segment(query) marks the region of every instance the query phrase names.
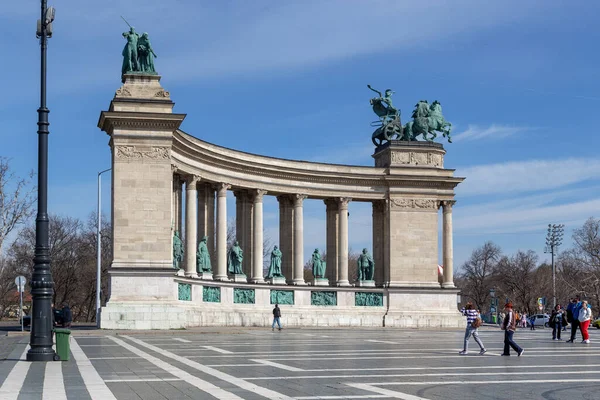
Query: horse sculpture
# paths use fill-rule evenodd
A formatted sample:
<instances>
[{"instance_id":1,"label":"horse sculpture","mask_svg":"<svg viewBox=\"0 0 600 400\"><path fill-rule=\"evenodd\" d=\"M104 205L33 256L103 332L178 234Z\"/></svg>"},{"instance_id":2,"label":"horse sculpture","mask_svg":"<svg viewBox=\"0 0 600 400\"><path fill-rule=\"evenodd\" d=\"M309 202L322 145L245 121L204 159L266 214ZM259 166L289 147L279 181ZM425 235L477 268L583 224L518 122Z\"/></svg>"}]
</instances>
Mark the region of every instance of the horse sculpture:
<instances>
[{"instance_id":1,"label":"horse sculpture","mask_svg":"<svg viewBox=\"0 0 600 400\"><path fill-rule=\"evenodd\" d=\"M446 136L451 144L450 130L451 132L451 123L445 120L442 113L441 105L437 100L430 106L426 100L421 100L416 105L412 115L413 120L408 122L403 128L404 133L403 140L411 141L416 140L419 135L422 135L424 140L429 141L433 141L437 136L436 131L442 132L444 138Z\"/></svg>"}]
</instances>

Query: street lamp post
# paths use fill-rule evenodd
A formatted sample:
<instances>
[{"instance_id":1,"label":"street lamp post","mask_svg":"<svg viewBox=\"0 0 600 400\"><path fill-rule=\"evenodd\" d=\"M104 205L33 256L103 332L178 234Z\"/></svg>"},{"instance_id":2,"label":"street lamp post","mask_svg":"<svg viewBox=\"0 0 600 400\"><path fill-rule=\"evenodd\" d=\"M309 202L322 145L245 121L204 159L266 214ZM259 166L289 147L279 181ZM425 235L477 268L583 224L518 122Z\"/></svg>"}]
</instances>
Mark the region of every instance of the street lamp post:
<instances>
[{"instance_id":1,"label":"street lamp post","mask_svg":"<svg viewBox=\"0 0 600 400\"><path fill-rule=\"evenodd\" d=\"M101 291L101 176L102 174L111 170L111 168L98 172L98 188L97 215L98 219L97 224L97 271L96 294L96 320L97 328L100 328L101 295L100 297Z\"/></svg>"},{"instance_id":2,"label":"street lamp post","mask_svg":"<svg viewBox=\"0 0 600 400\"><path fill-rule=\"evenodd\" d=\"M31 282L32 306L32 313L30 343L31 347L26 356L27 361L52 361L56 355L52 347L52 314L51 303L54 285L50 269L51 262L49 244L49 220L47 210L48 172L48 143L49 127L48 116L49 110L46 106L46 70L47 40L52 34L52 22L54 18L54 8L47 8L47 0L41 0L41 17L38 23L37 36L40 40L41 52L41 79L40 106L38 110L38 186L36 226L36 240L33 272Z\"/></svg>"},{"instance_id":3,"label":"street lamp post","mask_svg":"<svg viewBox=\"0 0 600 400\"><path fill-rule=\"evenodd\" d=\"M555 264L555 254L558 248L562 243L563 236L564 232L564 224L548 224L548 230L546 240L546 248L544 252L551 254L552 272L552 279L553 301L553 310L556 306L556 299Z\"/></svg>"}]
</instances>

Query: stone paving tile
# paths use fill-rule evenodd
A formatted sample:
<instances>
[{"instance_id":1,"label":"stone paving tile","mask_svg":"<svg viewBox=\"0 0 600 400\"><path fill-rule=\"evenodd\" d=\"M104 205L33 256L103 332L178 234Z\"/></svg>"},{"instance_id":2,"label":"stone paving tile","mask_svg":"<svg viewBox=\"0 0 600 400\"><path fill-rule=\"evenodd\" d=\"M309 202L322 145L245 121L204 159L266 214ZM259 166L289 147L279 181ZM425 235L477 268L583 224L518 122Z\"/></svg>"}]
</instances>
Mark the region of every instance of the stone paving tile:
<instances>
[{"instance_id":1,"label":"stone paving tile","mask_svg":"<svg viewBox=\"0 0 600 400\"><path fill-rule=\"evenodd\" d=\"M138 400L143 399L129 386L127 382L106 382L107 385L117 399L122 400Z\"/></svg>"},{"instance_id":2,"label":"stone paving tile","mask_svg":"<svg viewBox=\"0 0 600 400\"><path fill-rule=\"evenodd\" d=\"M41 400L42 396L45 370L46 366L46 362L40 362L36 363L32 363L30 367L27 375L25 379L26 384L23 387L21 391L17 400L28 399L34 399Z\"/></svg>"}]
</instances>

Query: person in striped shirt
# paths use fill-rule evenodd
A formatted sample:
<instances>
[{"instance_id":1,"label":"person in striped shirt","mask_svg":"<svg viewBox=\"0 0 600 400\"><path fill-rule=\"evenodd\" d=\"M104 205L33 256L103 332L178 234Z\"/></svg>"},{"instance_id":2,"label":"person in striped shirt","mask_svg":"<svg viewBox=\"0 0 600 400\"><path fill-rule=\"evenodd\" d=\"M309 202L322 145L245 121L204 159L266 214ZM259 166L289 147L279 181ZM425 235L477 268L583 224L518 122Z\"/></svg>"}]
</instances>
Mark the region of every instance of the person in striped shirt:
<instances>
[{"instance_id":1,"label":"person in striped shirt","mask_svg":"<svg viewBox=\"0 0 600 400\"><path fill-rule=\"evenodd\" d=\"M473 322L477 320L480 316L478 311L474 309L472 303L468 302L462 310L461 308L461 313L467 317L467 323L464 340L464 345L463 350L458 354L464 355L468 354L468 343L471 336L472 336L480 348L479 354L481 355L485 354L487 350L485 348L479 337L478 332L478 326L473 326Z\"/></svg>"}]
</instances>

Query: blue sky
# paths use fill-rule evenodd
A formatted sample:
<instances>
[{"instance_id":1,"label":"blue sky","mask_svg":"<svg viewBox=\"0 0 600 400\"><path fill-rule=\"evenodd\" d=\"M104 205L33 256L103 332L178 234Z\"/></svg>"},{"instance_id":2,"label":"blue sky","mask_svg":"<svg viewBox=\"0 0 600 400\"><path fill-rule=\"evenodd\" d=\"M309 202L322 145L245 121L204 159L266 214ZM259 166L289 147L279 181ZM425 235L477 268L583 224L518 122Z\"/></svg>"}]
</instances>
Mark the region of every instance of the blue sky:
<instances>
[{"instance_id":1,"label":"blue sky","mask_svg":"<svg viewBox=\"0 0 600 400\"><path fill-rule=\"evenodd\" d=\"M122 34L127 28L119 15L125 16L139 31L148 31L157 54L156 67L176 104L175 111L188 114L182 128L190 134L213 143L253 153L303 160L372 165L370 92L365 85L396 90L394 101L406 120L418 99L440 100L447 120L453 122L455 143L446 145L445 165L468 179L458 187L454 212L455 265L463 262L474 248L491 239L508 252L533 249L542 255L547 223L566 224L565 247L570 245L570 232L600 210L600 165L597 109L600 102L599 33L596 20L600 6L590 1L374 1L233 1L147 0L143 2L54 0L49 3L57 8L54 35L49 44L48 80L50 117L50 212L84 217L96 207L96 173L110 166L108 137L96 127L100 111L106 110L120 82ZM10 1L0 8L3 62L0 68L4 94L0 99L0 116L3 122L0 155L11 157L13 168L22 175L37 166L36 110L39 104L39 47L35 38L35 22L39 15L39 0ZM325 205L320 201L307 201L305 213L306 251L325 246ZM370 207L365 203L350 203L350 245L355 250L371 245ZM265 204L265 225L268 235L277 241L277 202L268 197ZM109 212L109 194L104 192L104 212Z\"/></svg>"}]
</instances>

